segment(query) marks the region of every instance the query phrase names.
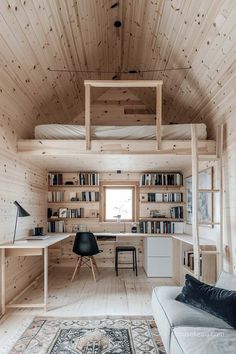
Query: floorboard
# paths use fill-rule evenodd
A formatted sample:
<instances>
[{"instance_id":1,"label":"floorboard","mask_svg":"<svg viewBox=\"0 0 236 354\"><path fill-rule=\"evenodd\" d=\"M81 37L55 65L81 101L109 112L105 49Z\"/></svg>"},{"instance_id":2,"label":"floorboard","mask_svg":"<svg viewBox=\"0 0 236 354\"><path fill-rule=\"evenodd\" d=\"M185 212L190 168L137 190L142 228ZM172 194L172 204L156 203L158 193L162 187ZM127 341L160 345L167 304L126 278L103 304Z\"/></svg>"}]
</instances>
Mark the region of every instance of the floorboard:
<instances>
[{"instance_id":1,"label":"floorboard","mask_svg":"<svg viewBox=\"0 0 236 354\"><path fill-rule=\"evenodd\" d=\"M72 268L55 267L49 271L49 310L45 313L43 309L16 309L8 311L0 323L0 354L8 353L13 344L29 325L34 316L78 317L83 316L115 316L124 315L129 316L151 315L151 298L152 290L155 286L162 285L176 285L172 279L160 278L147 278L142 268L140 269L137 278L131 270L121 270L117 278L113 269L109 268L102 268L96 284L89 269L82 268L79 274L75 278L72 284L70 280L73 272ZM42 280L22 296L24 298L18 300L22 302L33 303L42 302Z\"/></svg>"}]
</instances>

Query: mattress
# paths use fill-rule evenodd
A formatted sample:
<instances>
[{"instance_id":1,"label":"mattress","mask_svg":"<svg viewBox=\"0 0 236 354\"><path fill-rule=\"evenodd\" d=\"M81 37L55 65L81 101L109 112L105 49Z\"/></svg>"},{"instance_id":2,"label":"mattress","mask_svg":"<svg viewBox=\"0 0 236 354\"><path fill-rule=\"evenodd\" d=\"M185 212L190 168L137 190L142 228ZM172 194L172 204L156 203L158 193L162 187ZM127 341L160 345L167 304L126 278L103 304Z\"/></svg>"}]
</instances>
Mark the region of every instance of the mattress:
<instances>
[{"instance_id":1,"label":"mattress","mask_svg":"<svg viewBox=\"0 0 236 354\"><path fill-rule=\"evenodd\" d=\"M91 139L98 140L118 140L122 139L127 140L156 140L156 126L152 125L146 125L144 126L91 126ZM35 138L38 139L75 139L84 140L86 136L86 131L85 126L79 125L50 124L49 124L45 125L39 125L35 127ZM172 125L162 125L162 138L166 140L191 140L191 124L174 124ZM206 140L207 136L206 125L202 123L197 125L198 137L201 140Z\"/></svg>"}]
</instances>

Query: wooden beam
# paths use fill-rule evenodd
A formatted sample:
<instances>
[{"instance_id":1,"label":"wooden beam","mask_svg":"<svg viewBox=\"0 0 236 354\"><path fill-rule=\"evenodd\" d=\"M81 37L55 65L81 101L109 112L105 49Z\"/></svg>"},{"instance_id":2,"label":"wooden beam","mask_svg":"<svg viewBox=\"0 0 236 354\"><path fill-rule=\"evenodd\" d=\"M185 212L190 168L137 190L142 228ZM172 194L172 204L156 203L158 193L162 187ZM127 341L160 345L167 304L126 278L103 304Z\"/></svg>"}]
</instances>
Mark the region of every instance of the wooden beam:
<instances>
[{"instance_id":1,"label":"wooden beam","mask_svg":"<svg viewBox=\"0 0 236 354\"><path fill-rule=\"evenodd\" d=\"M105 88L118 87L124 88L125 87L130 87L135 88L142 87L158 87L158 86L163 84L164 83L160 80L85 80L84 82L85 86L88 85L92 87L101 87Z\"/></svg>"},{"instance_id":2,"label":"wooden beam","mask_svg":"<svg viewBox=\"0 0 236 354\"><path fill-rule=\"evenodd\" d=\"M217 236L217 249L219 253L217 260L217 270L218 276L219 276L223 269L223 255L224 249L223 245L224 239L223 235L224 225L224 203L223 184L224 186L223 179L223 140L224 126L222 123L221 125L217 127L216 153L218 158L217 166L218 170L218 187L219 189L220 219L219 223L220 225L218 229Z\"/></svg>"},{"instance_id":3,"label":"wooden beam","mask_svg":"<svg viewBox=\"0 0 236 354\"><path fill-rule=\"evenodd\" d=\"M161 149L162 131L161 133L162 127L162 85L158 85L156 88L156 136L157 146L157 150L159 150Z\"/></svg>"},{"instance_id":4,"label":"wooden beam","mask_svg":"<svg viewBox=\"0 0 236 354\"><path fill-rule=\"evenodd\" d=\"M86 149L86 140L19 140L17 144L17 150L19 154L25 157L46 155L55 156L77 156L85 154L104 154L108 153L133 154L149 154L172 155L179 155L190 156L192 151L191 148L191 141L181 140L162 140L162 150L156 151L156 140L127 140L123 141L119 140L91 140L91 150ZM198 141L198 152L209 157L215 155L215 141L212 140Z\"/></svg>"},{"instance_id":5,"label":"wooden beam","mask_svg":"<svg viewBox=\"0 0 236 354\"><path fill-rule=\"evenodd\" d=\"M44 310L47 311L48 299L48 247L44 248Z\"/></svg>"},{"instance_id":6,"label":"wooden beam","mask_svg":"<svg viewBox=\"0 0 236 354\"><path fill-rule=\"evenodd\" d=\"M85 119L86 137L86 150L90 150L91 148L91 94L90 85L85 83Z\"/></svg>"},{"instance_id":7,"label":"wooden beam","mask_svg":"<svg viewBox=\"0 0 236 354\"><path fill-rule=\"evenodd\" d=\"M198 148L197 133L197 129L196 125L192 124L191 125L191 132L192 138L191 142L192 148L192 230L193 240L194 262L194 273L197 279L201 278L200 277L200 259L199 238L199 233L198 206L198 190L199 186L198 175Z\"/></svg>"},{"instance_id":8,"label":"wooden beam","mask_svg":"<svg viewBox=\"0 0 236 354\"><path fill-rule=\"evenodd\" d=\"M4 315L6 310L6 283L5 274L6 270L5 261L5 249L2 249L1 252L1 315Z\"/></svg>"}]
</instances>

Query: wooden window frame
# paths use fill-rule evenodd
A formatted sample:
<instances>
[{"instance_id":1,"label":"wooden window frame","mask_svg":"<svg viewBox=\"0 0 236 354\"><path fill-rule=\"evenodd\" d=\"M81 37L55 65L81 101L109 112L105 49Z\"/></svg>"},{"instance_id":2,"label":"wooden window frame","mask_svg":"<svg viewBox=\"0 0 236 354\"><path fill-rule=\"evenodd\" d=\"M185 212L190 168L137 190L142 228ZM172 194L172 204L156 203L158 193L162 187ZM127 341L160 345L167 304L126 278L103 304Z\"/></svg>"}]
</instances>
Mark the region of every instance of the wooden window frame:
<instances>
[{"instance_id":1,"label":"wooden window frame","mask_svg":"<svg viewBox=\"0 0 236 354\"><path fill-rule=\"evenodd\" d=\"M138 182L134 181L130 182L126 182L108 181L110 182L105 182L101 183L100 188L100 196L101 194L100 203L100 221L104 222L115 223L118 221L111 219L106 219L106 212L105 214L106 208L105 204L106 198L106 189L127 189L133 189L132 200L132 219L122 219L119 221L124 222L137 222L139 218L139 186Z\"/></svg>"}]
</instances>

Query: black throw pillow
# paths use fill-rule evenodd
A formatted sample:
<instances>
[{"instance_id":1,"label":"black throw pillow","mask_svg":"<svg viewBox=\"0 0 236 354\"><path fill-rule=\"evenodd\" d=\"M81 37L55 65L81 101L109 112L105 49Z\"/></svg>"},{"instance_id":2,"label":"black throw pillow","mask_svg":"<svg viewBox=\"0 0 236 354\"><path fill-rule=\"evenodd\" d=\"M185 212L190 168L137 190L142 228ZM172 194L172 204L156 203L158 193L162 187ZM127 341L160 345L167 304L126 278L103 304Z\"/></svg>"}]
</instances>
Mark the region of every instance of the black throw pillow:
<instances>
[{"instance_id":1,"label":"black throw pillow","mask_svg":"<svg viewBox=\"0 0 236 354\"><path fill-rule=\"evenodd\" d=\"M181 293L177 296L175 300L193 306L205 311L215 316L220 318L236 329L236 291L227 290L208 285L198 280L192 276L187 274L185 278L185 285L183 288Z\"/></svg>"}]
</instances>

